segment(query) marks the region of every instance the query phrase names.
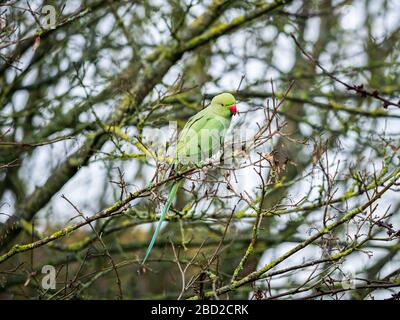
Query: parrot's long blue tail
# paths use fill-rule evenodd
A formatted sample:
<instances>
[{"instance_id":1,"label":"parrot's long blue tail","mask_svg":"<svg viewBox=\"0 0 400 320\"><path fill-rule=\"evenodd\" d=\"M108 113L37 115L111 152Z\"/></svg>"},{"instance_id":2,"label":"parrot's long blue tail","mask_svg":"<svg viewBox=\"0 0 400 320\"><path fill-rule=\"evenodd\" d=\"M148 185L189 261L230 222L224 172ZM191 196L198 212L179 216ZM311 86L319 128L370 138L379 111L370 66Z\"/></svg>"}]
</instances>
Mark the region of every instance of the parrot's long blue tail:
<instances>
[{"instance_id":1,"label":"parrot's long blue tail","mask_svg":"<svg viewBox=\"0 0 400 320\"><path fill-rule=\"evenodd\" d=\"M152 249L157 237L161 227L163 221L168 211L177 192L183 181L184 180L180 180L176 182L175 182L172 187L168 195L167 201L166 202L163 208L157 225L149 245L146 252L145 256L142 262L143 265L146 261Z\"/></svg>"}]
</instances>

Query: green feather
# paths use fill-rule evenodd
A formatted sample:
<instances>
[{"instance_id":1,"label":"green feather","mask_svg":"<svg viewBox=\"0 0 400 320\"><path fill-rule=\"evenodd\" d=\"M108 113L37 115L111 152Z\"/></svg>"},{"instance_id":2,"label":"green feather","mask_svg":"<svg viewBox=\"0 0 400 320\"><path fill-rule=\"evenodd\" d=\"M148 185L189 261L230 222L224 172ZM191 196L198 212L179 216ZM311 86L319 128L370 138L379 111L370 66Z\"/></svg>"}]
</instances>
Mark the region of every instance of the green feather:
<instances>
[{"instance_id":1,"label":"green feather","mask_svg":"<svg viewBox=\"0 0 400 320\"><path fill-rule=\"evenodd\" d=\"M146 261L153 247L161 227L163 221L168 211L177 192L179 188L183 181L184 180L180 180L176 182L175 182L169 194L166 202L161 213L160 218L157 225L149 245L146 252L145 256L142 262L143 265Z\"/></svg>"}]
</instances>

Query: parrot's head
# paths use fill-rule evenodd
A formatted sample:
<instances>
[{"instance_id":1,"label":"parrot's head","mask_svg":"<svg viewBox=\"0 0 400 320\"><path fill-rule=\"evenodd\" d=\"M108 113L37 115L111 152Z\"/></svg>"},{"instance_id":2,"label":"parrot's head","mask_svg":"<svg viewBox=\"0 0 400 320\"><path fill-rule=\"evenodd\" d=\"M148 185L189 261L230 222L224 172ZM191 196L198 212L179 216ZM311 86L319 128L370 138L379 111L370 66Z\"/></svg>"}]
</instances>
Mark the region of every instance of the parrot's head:
<instances>
[{"instance_id":1,"label":"parrot's head","mask_svg":"<svg viewBox=\"0 0 400 320\"><path fill-rule=\"evenodd\" d=\"M236 101L233 95L229 93L221 93L213 98L211 102L211 104L219 107L225 108L225 110L229 111L229 115L233 115L237 114Z\"/></svg>"}]
</instances>

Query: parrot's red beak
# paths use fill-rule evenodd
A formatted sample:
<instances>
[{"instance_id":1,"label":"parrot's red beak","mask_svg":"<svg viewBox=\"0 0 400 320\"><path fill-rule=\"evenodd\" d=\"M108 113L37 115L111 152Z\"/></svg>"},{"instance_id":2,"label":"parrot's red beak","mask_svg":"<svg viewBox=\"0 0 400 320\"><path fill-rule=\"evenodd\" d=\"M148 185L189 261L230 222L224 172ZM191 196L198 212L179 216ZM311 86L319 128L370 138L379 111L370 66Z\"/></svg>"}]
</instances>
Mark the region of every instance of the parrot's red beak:
<instances>
[{"instance_id":1,"label":"parrot's red beak","mask_svg":"<svg viewBox=\"0 0 400 320\"><path fill-rule=\"evenodd\" d=\"M229 108L230 111L232 115L236 115L237 113L237 109L236 105L231 105Z\"/></svg>"}]
</instances>

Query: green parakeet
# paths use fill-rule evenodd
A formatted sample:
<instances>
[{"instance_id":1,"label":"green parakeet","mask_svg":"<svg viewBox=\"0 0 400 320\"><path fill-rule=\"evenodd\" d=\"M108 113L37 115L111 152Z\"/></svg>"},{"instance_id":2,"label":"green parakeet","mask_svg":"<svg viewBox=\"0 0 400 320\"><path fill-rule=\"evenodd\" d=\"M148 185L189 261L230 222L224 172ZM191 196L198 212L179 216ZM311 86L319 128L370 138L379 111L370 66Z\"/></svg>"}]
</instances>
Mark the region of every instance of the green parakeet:
<instances>
[{"instance_id":1,"label":"green parakeet","mask_svg":"<svg viewBox=\"0 0 400 320\"><path fill-rule=\"evenodd\" d=\"M175 169L183 169L191 164L197 164L210 157L217 152L222 149L225 134L230 124L232 116L237 113L236 102L234 96L229 93L222 93L213 98L210 105L190 118L180 133L175 151L175 160L173 165ZM145 263L151 251L160 230L161 225L175 197L177 192L184 179L180 179L173 184L161 213L160 218L144 257L142 264Z\"/></svg>"}]
</instances>

